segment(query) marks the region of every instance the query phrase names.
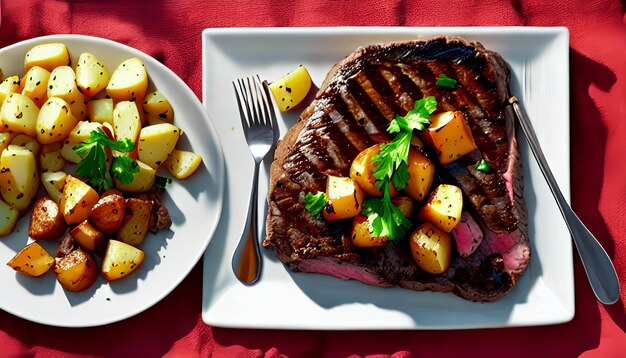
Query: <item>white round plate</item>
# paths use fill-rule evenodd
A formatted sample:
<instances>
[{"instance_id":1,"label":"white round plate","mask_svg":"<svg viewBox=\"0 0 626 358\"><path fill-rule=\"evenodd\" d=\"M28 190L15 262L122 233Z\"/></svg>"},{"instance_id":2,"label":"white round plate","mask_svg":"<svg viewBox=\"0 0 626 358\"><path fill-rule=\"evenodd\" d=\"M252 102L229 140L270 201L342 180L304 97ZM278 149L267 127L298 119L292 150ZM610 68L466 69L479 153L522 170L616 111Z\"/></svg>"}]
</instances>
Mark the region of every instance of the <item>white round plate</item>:
<instances>
[{"instance_id":1,"label":"white round plate","mask_svg":"<svg viewBox=\"0 0 626 358\"><path fill-rule=\"evenodd\" d=\"M111 74L120 63L131 57L138 57L145 63L150 80L149 92L155 88L162 92L171 102L174 110L174 123L182 129L184 134L177 147L196 152L202 156L203 164L193 176L183 181L174 180L168 187L163 197L163 202L169 210L173 223L171 230L162 230L156 235L149 233L140 247L145 253L145 260L137 271L125 278L114 282L107 282L101 277L86 291L75 293L64 290L58 283L52 271L39 278L33 278L17 273L6 264L14 255L32 240L28 236L29 214L21 217L13 233L0 239L0 309L28 320L53 326L76 327L98 326L122 320L139 313L155 304L172 291L186 276L200 259L213 235L221 215L224 183L224 159L216 132L199 100L186 84L169 69L148 55L130 47L105 39L76 35L53 35L25 41L0 49L0 67L6 76L17 74L21 77L23 73L24 56L29 49L38 44L50 42L64 42L70 51L73 66L82 52L91 52L103 63ZM56 252L57 242L42 242L44 246L53 257ZM170 176L163 169L157 175Z\"/></svg>"}]
</instances>

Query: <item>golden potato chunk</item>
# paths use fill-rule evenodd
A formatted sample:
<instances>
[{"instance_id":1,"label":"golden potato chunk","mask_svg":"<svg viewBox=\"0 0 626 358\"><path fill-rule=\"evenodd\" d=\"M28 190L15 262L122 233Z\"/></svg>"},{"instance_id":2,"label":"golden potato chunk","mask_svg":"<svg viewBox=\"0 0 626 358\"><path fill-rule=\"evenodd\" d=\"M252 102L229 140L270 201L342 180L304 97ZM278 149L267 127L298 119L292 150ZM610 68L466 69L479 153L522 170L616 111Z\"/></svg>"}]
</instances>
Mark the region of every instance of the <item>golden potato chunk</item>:
<instances>
[{"instance_id":1,"label":"golden potato chunk","mask_svg":"<svg viewBox=\"0 0 626 358\"><path fill-rule=\"evenodd\" d=\"M113 115L113 100L109 98L105 98L101 99L96 99L90 100L87 104L87 110L89 119L91 122L108 123L114 126Z\"/></svg>"},{"instance_id":2,"label":"golden potato chunk","mask_svg":"<svg viewBox=\"0 0 626 358\"><path fill-rule=\"evenodd\" d=\"M54 172L63 170L66 164L65 160L62 156L61 152L63 145L61 142L55 142L55 143L43 145L41 151L39 158L40 168L43 172L49 171Z\"/></svg>"},{"instance_id":3,"label":"golden potato chunk","mask_svg":"<svg viewBox=\"0 0 626 358\"><path fill-rule=\"evenodd\" d=\"M380 143L373 146L368 148L367 148L359 153L352 163L350 169L350 176L362 189L365 193L371 196L382 197L382 194L376 185L377 180L373 175L376 165L372 160L374 156L378 155L380 151ZM391 198L397 195L397 190L394 185L390 182L389 192Z\"/></svg>"},{"instance_id":4,"label":"golden potato chunk","mask_svg":"<svg viewBox=\"0 0 626 358\"><path fill-rule=\"evenodd\" d=\"M76 83L76 75L73 69L68 66L61 66L56 68L52 71L50 80L48 84L48 90L47 94L48 98L54 97L58 97L67 102L73 115L80 121L84 120L87 116L87 103L85 99L85 95L81 93Z\"/></svg>"},{"instance_id":5,"label":"golden potato chunk","mask_svg":"<svg viewBox=\"0 0 626 358\"><path fill-rule=\"evenodd\" d=\"M450 264L451 257L452 241L449 235L438 229L433 225L429 223L424 223L413 232L409 240L411 253L418 267L427 272L433 274L440 274L446 271Z\"/></svg>"},{"instance_id":6,"label":"golden potato chunk","mask_svg":"<svg viewBox=\"0 0 626 358\"><path fill-rule=\"evenodd\" d=\"M57 240L64 234L67 227L64 219L57 202L48 197L42 197L37 200L34 205L31 213L31 217L29 227L29 236L36 240Z\"/></svg>"},{"instance_id":7,"label":"golden potato chunk","mask_svg":"<svg viewBox=\"0 0 626 358\"><path fill-rule=\"evenodd\" d=\"M121 63L114 71L106 88L107 95L116 102L125 101L138 101L142 103L146 94L148 85L148 78L145 65L139 58L131 58Z\"/></svg>"},{"instance_id":8,"label":"golden potato chunk","mask_svg":"<svg viewBox=\"0 0 626 358\"><path fill-rule=\"evenodd\" d=\"M299 67L277 80L271 83L269 87L277 103L279 110L282 112L288 111L298 105L307 95L311 87L312 80L306 68L302 64Z\"/></svg>"},{"instance_id":9,"label":"golden potato chunk","mask_svg":"<svg viewBox=\"0 0 626 358\"><path fill-rule=\"evenodd\" d=\"M441 184L432 192L425 206L420 211L419 216L420 220L427 221L431 223L441 230L447 233L451 232L460 220L463 206L463 199L461 189L453 185L445 184Z\"/></svg>"},{"instance_id":10,"label":"golden potato chunk","mask_svg":"<svg viewBox=\"0 0 626 358\"><path fill-rule=\"evenodd\" d=\"M52 97L42 106L37 119L36 128L37 134L36 136L38 141L43 144L48 144L65 140L77 124L78 120L73 114L68 103L64 100L58 97Z\"/></svg>"},{"instance_id":11,"label":"golden potato chunk","mask_svg":"<svg viewBox=\"0 0 626 358\"><path fill-rule=\"evenodd\" d=\"M125 215L121 226L117 234L117 240L121 241L134 246L139 246L143 241L148 231L150 217L154 202L135 198L129 198L126 205Z\"/></svg>"},{"instance_id":12,"label":"golden potato chunk","mask_svg":"<svg viewBox=\"0 0 626 358\"><path fill-rule=\"evenodd\" d=\"M60 201L60 208L65 220L68 225L77 224L88 218L92 209L99 199L99 196L97 192L87 184L79 179L68 175L63 190Z\"/></svg>"},{"instance_id":13,"label":"golden potato chunk","mask_svg":"<svg viewBox=\"0 0 626 358\"><path fill-rule=\"evenodd\" d=\"M458 111L447 111L430 116L431 124L428 129L429 134L441 164L445 165L450 163L469 153L477 148L470 129L462 112Z\"/></svg>"},{"instance_id":14,"label":"golden potato chunk","mask_svg":"<svg viewBox=\"0 0 626 358\"><path fill-rule=\"evenodd\" d=\"M76 66L76 83L86 97L91 98L106 87L110 78L108 72L103 63L98 60L92 53L82 53L79 57Z\"/></svg>"},{"instance_id":15,"label":"golden potato chunk","mask_svg":"<svg viewBox=\"0 0 626 358\"><path fill-rule=\"evenodd\" d=\"M84 220L70 231L70 234L74 239L77 244L84 249L88 251L93 252L100 254L104 253L107 243L107 239L102 232L98 230L91 224L89 220Z\"/></svg>"},{"instance_id":16,"label":"golden potato chunk","mask_svg":"<svg viewBox=\"0 0 626 358\"><path fill-rule=\"evenodd\" d=\"M33 242L25 247L14 256L7 264L16 271L29 276L36 277L41 276L50 270L55 265L55 259L42 247L37 242Z\"/></svg>"},{"instance_id":17,"label":"golden potato chunk","mask_svg":"<svg viewBox=\"0 0 626 358\"><path fill-rule=\"evenodd\" d=\"M22 94L28 97L40 108L47 99L47 92L48 82L51 74L49 71L38 66L34 66L25 74Z\"/></svg>"},{"instance_id":18,"label":"golden potato chunk","mask_svg":"<svg viewBox=\"0 0 626 358\"><path fill-rule=\"evenodd\" d=\"M58 171L53 172L43 172L41 175L41 180L49 196L58 203L61 199L63 188L65 184L67 176L66 172Z\"/></svg>"},{"instance_id":19,"label":"golden potato chunk","mask_svg":"<svg viewBox=\"0 0 626 358\"><path fill-rule=\"evenodd\" d=\"M407 160L409 174L410 176L405 189L404 190L414 199L418 201L423 201L426 197L433 183L435 168L434 164L421 152L413 148L409 150L408 162Z\"/></svg>"},{"instance_id":20,"label":"golden potato chunk","mask_svg":"<svg viewBox=\"0 0 626 358\"><path fill-rule=\"evenodd\" d=\"M5 236L10 234L14 229L19 217L19 211L12 207L2 200L0 198L0 236Z\"/></svg>"},{"instance_id":21,"label":"golden potato chunk","mask_svg":"<svg viewBox=\"0 0 626 358\"><path fill-rule=\"evenodd\" d=\"M85 290L93 284L97 278L98 270L95 258L89 253L79 248L60 258L57 258L54 270L57 276L57 280L63 288L75 292Z\"/></svg>"},{"instance_id":22,"label":"golden potato chunk","mask_svg":"<svg viewBox=\"0 0 626 358\"><path fill-rule=\"evenodd\" d=\"M168 123L163 123L142 128L139 135L138 148L138 159L153 168L156 169L166 160L175 147L181 135L181 130L177 127Z\"/></svg>"},{"instance_id":23,"label":"golden potato chunk","mask_svg":"<svg viewBox=\"0 0 626 358\"><path fill-rule=\"evenodd\" d=\"M127 101L123 101L118 103L117 103L113 111L113 117L114 131L118 140L129 139L136 145L141 128L141 119L139 111L135 102Z\"/></svg>"},{"instance_id":24,"label":"golden potato chunk","mask_svg":"<svg viewBox=\"0 0 626 358\"><path fill-rule=\"evenodd\" d=\"M340 177L329 175L327 181L326 195L328 202L323 211L324 218L328 221L334 221L353 217L361 212L361 207L365 197L363 190L360 187L353 179L345 177Z\"/></svg>"},{"instance_id":25,"label":"golden potato chunk","mask_svg":"<svg viewBox=\"0 0 626 358\"><path fill-rule=\"evenodd\" d=\"M30 98L22 94L16 93L11 93L5 100L0 110L0 126L3 131L13 131L15 134L24 133L32 137L36 137L36 126L39 109Z\"/></svg>"},{"instance_id":26,"label":"golden potato chunk","mask_svg":"<svg viewBox=\"0 0 626 358\"><path fill-rule=\"evenodd\" d=\"M171 104L167 98L159 91L155 91L148 94L145 98L143 104L143 108L146 113L155 117L157 117L165 122L172 123L174 114Z\"/></svg>"},{"instance_id":27,"label":"golden potato chunk","mask_svg":"<svg viewBox=\"0 0 626 358\"><path fill-rule=\"evenodd\" d=\"M13 145L9 145L0 155L0 192L4 200L11 206L19 210L23 210L27 208L39 187L39 178L36 161L33 153L24 147Z\"/></svg>"},{"instance_id":28,"label":"golden potato chunk","mask_svg":"<svg viewBox=\"0 0 626 358\"><path fill-rule=\"evenodd\" d=\"M126 276L140 267L144 259L144 253L140 249L120 241L110 239L103 259L101 271L103 277L109 281L117 280Z\"/></svg>"},{"instance_id":29,"label":"golden potato chunk","mask_svg":"<svg viewBox=\"0 0 626 358\"><path fill-rule=\"evenodd\" d=\"M0 84L0 104L1 106L7 96L13 93L20 93L20 78L17 76L12 76L4 79Z\"/></svg>"},{"instance_id":30,"label":"golden potato chunk","mask_svg":"<svg viewBox=\"0 0 626 358\"><path fill-rule=\"evenodd\" d=\"M153 185L156 178L156 170L139 160L135 160L139 168L139 172L133 174L133 180L127 184L123 184L116 176L114 179L114 183L116 188L122 191L127 192L138 193L147 191L151 189Z\"/></svg>"},{"instance_id":31,"label":"golden potato chunk","mask_svg":"<svg viewBox=\"0 0 626 358\"><path fill-rule=\"evenodd\" d=\"M48 43L35 46L26 53L24 65L24 72L28 72L29 69L34 66L39 66L49 71L50 71L59 66L69 65L70 61L69 51L68 50L64 43Z\"/></svg>"},{"instance_id":32,"label":"golden potato chunk","mask_svg":"<svg viewBox=\"0 0 626 358\"><path fill-rule=\"evenodd\" d=\"M14 145L24 147L32 152L34 155L38 155L41 148L41 144L34 138L28 136L24 134L19 134L11 140L10 145Z\"/></svg>"},{"instance_id":33,"label":"golden potato chunk","mask_svg":"<svg viewBox=\"0 0 626 358\"><path fill-rule=\"evenodd\" d=\"M193 152L174 149L163 165L167 169L169 173L177 179L182 180L187 178L197 171L202 161L202 157L199 155Z\"/></svg>"},{"instance_id":34,"label":"golden potato chunk","mask_svg":"<svg viewBox=\"0 0 626 358\"><path fill-rule=\"evenodd\" d=\"M65 141L63 146L61 150L61 154L64 159L72 163L79 163L82 159L73 149L76 145L87 140L90 136L92 131L102 127L102 124L97 122L79 121L76 125L71 131L69 135Z\"/></svg>"}]
</instances>

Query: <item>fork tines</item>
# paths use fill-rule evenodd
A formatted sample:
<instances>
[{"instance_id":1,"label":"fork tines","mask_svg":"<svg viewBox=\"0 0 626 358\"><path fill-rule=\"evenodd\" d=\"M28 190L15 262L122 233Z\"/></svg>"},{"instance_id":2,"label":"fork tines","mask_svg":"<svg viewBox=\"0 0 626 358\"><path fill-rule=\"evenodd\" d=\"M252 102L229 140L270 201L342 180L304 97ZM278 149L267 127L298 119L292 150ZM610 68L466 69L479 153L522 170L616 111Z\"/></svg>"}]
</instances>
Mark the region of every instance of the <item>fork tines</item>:
<instances>
[{"instance_id":1,"label":"fork tines","mask_svg":"<svg viewBox=\"0 0 626 358\"><path fill-rule=\"evenodd\" d=\"M235 91L241 119L244 132L247 132L247 128L257 125L266 125L273 126L274 111L270 97L269 90L266 82L262 82L257 74L256 76L241 78L232 82Z\"/></svg>"}]
</instances>

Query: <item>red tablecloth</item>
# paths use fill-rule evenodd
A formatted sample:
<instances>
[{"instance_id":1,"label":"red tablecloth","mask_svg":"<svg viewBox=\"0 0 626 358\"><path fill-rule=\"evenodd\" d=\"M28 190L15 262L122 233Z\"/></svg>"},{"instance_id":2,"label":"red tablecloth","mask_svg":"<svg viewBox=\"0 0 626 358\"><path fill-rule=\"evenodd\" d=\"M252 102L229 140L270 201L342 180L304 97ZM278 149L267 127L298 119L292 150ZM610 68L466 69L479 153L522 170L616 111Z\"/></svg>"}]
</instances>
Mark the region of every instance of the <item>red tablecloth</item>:
<instances>
[{"instance_id":1,"label":"red tablecloth","mask_svg":"<svg viewBox=\"0 0 626 358\"><path fill-rule=\"evenodd\" d=\"M201 319L201 268L200 263L177 289L155 306L132 318L108 326L84 329L65 329L43 326L0 312L0 356L210 356L327 357L392 355L398 357L413 356L544 356L555 357L588 356L609 357L626 356L626 317L624 310L626 271L626 143L626 31L624 14L626 2L615 0L467 0L429 1L351 0L254 1L110 0L97 1L81 0L2 0L0 36L0 47L44 34L69 33L99 36L128 44L158 58L175 72L201 97L201 31L208 27L374 25L425 26L488 25L567 26L571 33L571 160L572 202L575 210L597 236L615 262L622 284L622 299L609 308L596 303L579 261L575 260L576 292L576 316L572 322L556 326L466 331L320 332L296 331L237 330L208 327ZM2 290L0 284L0 295L12 294Z\"/></svg>"}]
</instances>

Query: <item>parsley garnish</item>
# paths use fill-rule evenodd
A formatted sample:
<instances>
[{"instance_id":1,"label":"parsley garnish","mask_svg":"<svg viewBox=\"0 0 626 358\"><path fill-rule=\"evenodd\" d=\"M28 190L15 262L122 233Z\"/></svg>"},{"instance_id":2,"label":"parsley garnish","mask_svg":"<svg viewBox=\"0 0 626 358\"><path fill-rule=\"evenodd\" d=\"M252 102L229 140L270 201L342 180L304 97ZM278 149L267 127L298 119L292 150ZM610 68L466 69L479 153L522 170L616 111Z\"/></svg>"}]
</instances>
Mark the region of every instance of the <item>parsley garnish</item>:
<instances>
[{"instance_id":1,"label":"parsley garnish","mask_svg":"<svg viewBox=\"0 0 626 358\"><path fill-rule=\"evenodd\" d=\"M166 186L172 182L172 179L164 177L158 176L156 176L155 179L154 186L159 189L164 190Z\"/></svg>"},{"instance_id":2,"label":"parsley garnish","mask_svg":"<svg viewBox=\"0 0 626 358\"><path fill-rule=\"evenodd\" d=\"M310 192L308 192L305 197L304 201L305 205L305 209L313 216L319 216L323 209L327 204L327 199L324 192L318 192L317 194L313 194Z\"/></svg>"},{"instance_id":3,"label":"parsley garnish","mask_svg":"<svg viewBox=\"0 0 626 358\"><path fill-rule=\"evenodd\" d=\"M78 164L76 171L78 175L84 178L99 192L106 190L112 186L113 176L117 177L123 184L129 184L133 179L133 174L140 170L135 160L125 155L117 156L113 161L110 172L107 170L106 155L105 147L121 152L128 152L134 149L134 144L130 139L120 140L111 140L102 129L99 128L90 132L90 137L84 142L78 144L72 148L82 159Z\"/></svg>"},{"instance_id":4,"label":"parsley garnish","mask_svg":"<svg viewBox=\"0 0 626 358\"><path fill-rule=\"evenodd\" d=\"M391 133L398 133L392 142L381 144L380 152L372 160L376 165L373 175L377 180L377 185L383 194L383 198L371 198L366 200L363 205L363 214L367 216L370 229L375 236L385 236L390 240L401 238L411 226L411 223L391 200L389 193L390 182L398 189L404 189L409 178L408 165L408 157L412 135L414 128L422 132L430 123L429 117L437 108L436 97L430 96L415 102L414 108L404 116L397 116L391 121L387 131Z\"/></svg>"},{"instance_id":5,"label":"parsley garnish","mask_svg":"<svg viewBox=\"0 0 626 358\"><path fill-rule=\"evenodd\" d=\"M480 159L476 164L476 169L478 170L486 173L490 171L491 168L488 162L483 159Z\"/></svg>"},{"instance_id":6,"label":"parsley garnish","mask_svg":"<svg viewBox=\"0 0 626 358\"><path fill-rule=\"evenodd\" d=\"M444 74L441 74L437 80L436 84L441 87L455 88L457 83L457 80L448 77Z\"/></svg>"}]
</instances>

